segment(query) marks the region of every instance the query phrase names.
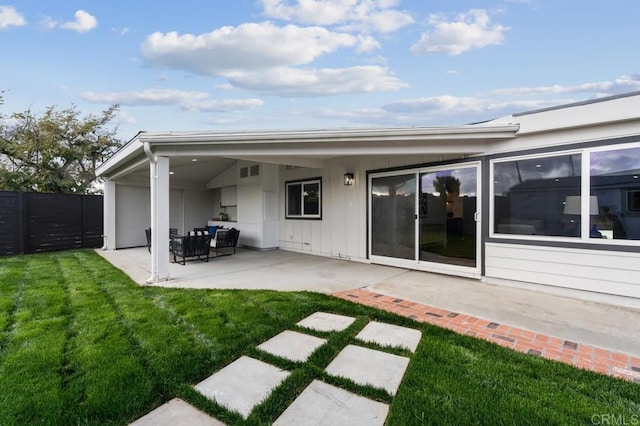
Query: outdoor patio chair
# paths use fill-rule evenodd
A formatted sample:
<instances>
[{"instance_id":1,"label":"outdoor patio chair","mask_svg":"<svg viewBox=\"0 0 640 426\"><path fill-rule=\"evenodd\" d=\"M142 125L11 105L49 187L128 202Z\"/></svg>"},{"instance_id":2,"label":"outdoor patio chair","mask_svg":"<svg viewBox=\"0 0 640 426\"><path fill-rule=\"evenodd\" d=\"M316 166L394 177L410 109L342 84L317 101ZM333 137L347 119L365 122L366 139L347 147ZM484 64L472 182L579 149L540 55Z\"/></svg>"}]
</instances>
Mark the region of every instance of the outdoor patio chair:
<instances>
[{"instance_id":1,"label":"outdoor patio chair","mask_svg":"<svg viewBox=\"0 0 640 426\"><path fill-rule=\"evenodd\" d=\"M185 266L187 258L196 258L208 262L209 258L210 246L211 237L208 232L204 233L196 233L196 231L190 231L188 236L172 236L170 240L174 263L179 263ZM178 262L178 258L182 258L182 262Z\"/></svg>"},{"instance_id":2,"label":"outdoor patio chair","mask_svg":"<svg viewBox=\"0 0 640 426\"><path fill-rule=\"evenodd\" d=\"M240 231L234 228L229 229L218 229L216 233L215 238L211 240L211 246L215 251L216 257L220 256L224 256L228 255L235 254L239 236ZM219 250L223 248L231 248L233 249L232 253L223 254L219 254Z\"/></svg>"},{"instance_id":3,"label":"outdoor patio chair","mask_svg":"<svg viewBox=\"0 0 640 426\"><path fill-rule=\"evenodd\" d=\"M147 228L146 227L145 232L147 247L150 254L151 252L151 228Z\"/></svg>"},{"instance_id":4,"label":"outdoor patio chair","mask_svg":"<svg viewBox=\"0 0 640 426\"><path fill-rule=\"evenodd\" d=\"M147 228L146 227L145 232L147 247L150 254L151 252L151 228ZM173 236L177 236L178 232L177 228L169 228L169 235L170 239L169 244L170 251L172 250L171 239Z\"/></svg>"}]
</instances>

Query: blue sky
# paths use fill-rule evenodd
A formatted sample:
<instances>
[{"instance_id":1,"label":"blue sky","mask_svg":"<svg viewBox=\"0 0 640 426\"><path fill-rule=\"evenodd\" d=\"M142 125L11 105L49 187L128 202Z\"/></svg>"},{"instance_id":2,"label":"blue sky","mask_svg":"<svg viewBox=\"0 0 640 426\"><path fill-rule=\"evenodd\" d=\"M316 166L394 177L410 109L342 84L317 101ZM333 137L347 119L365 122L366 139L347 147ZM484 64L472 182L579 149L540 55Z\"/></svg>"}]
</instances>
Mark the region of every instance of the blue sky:
<instances>
[{"instance_id":1,"label":"blue sky","mask_svg":"<svg viewBox=\"0 0 640 426\"><path fill-rule=\"evenodd\" d=\"M114 103L122 105L117 121L120 137L128 139L140 131L426 126L464 124L554 105L640 90L640 2L636 0L587 1L569 0L225 0L208 1L120 0L102 1L0 0L0 85L5 103L0 109L2 114L30 109L40 112L52 104L63 108L75 104L84 113L98 112Z\"/></svg>"}]
</instances>

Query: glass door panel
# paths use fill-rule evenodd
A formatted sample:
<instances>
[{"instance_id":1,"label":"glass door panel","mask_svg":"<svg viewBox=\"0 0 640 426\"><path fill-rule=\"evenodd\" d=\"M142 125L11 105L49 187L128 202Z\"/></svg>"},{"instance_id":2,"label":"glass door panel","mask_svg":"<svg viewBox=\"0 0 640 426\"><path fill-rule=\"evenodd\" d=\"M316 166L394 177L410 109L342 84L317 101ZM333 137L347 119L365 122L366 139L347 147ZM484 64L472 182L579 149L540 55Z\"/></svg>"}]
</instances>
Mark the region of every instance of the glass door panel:
<instances>
[{"instance_id":1,"label":"glass door panel","mask_svg":"<svg viewBox=\"0 0 640 426\"><path fill-rule=\"evenodd\" d=\"M416 175L412 174L372 178L371 192L371 255L415 260L415 221L416 185Z\"/></svg>"},{"instance_id":2,"label":"glass door panel","mask_svg":"<svg viewBox=\"0 0 640 426\"><path fill-rule=\"evenodd\" d=\"M477 167L454 168L424 173L420 173L419 216L419 261L443 263L463 266L476 267L477 227L476 219L478 190Z\"/></svg>"}]
</instances>

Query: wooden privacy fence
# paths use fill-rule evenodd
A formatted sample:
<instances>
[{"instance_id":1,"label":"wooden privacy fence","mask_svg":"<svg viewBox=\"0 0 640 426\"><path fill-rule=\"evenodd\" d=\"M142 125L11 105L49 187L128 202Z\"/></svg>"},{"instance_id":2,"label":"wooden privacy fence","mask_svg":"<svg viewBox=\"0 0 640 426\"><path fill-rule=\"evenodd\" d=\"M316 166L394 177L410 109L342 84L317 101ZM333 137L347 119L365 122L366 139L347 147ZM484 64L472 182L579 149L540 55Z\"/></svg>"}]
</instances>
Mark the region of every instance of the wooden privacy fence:
<instances>
[{"instance_id":1,"label":"wooden privacy fence","mask_svg":"<svg viewBox=\"0 0 640 426\"><path fill-rule=\"evenodd\" d=\"M103 197L95 195L49 194L0 191L0 256L23 254L81 248L97 248L103 245Z\"/></svg>"}]
</instances>

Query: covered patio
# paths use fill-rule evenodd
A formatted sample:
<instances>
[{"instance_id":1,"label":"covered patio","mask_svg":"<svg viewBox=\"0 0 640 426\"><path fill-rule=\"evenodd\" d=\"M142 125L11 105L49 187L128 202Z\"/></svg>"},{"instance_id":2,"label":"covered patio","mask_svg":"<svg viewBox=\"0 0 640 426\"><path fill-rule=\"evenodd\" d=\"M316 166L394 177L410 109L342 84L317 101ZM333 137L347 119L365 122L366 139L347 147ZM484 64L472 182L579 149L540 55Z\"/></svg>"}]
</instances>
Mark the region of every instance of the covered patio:
<instances>
[{"instance_id":1,"label":"covered patio","mask_svg":"<svg viewBox=\"0 0 640 426\"><path fill-rule=\"evenodd\" d=\"M472 279L305 254L281 250L259 251L240 248L235 255L212 259L208 262L192 261L185 266L169 263L172 279L151 285L168 288L223 289L265 289L281 291L307 291L334 294L360 289L401 300L413 302L551 336L569 341L633 355L640 357L640 328L627 326L640 321L640 303L631 298L628 307L578 299L519 287L513 282L513 286L489 284ZM149 274L149 254L145 247L122 250L96 250L100 255L127 274L140 285L145 285Z\"/></svg>"}]
</instances>

